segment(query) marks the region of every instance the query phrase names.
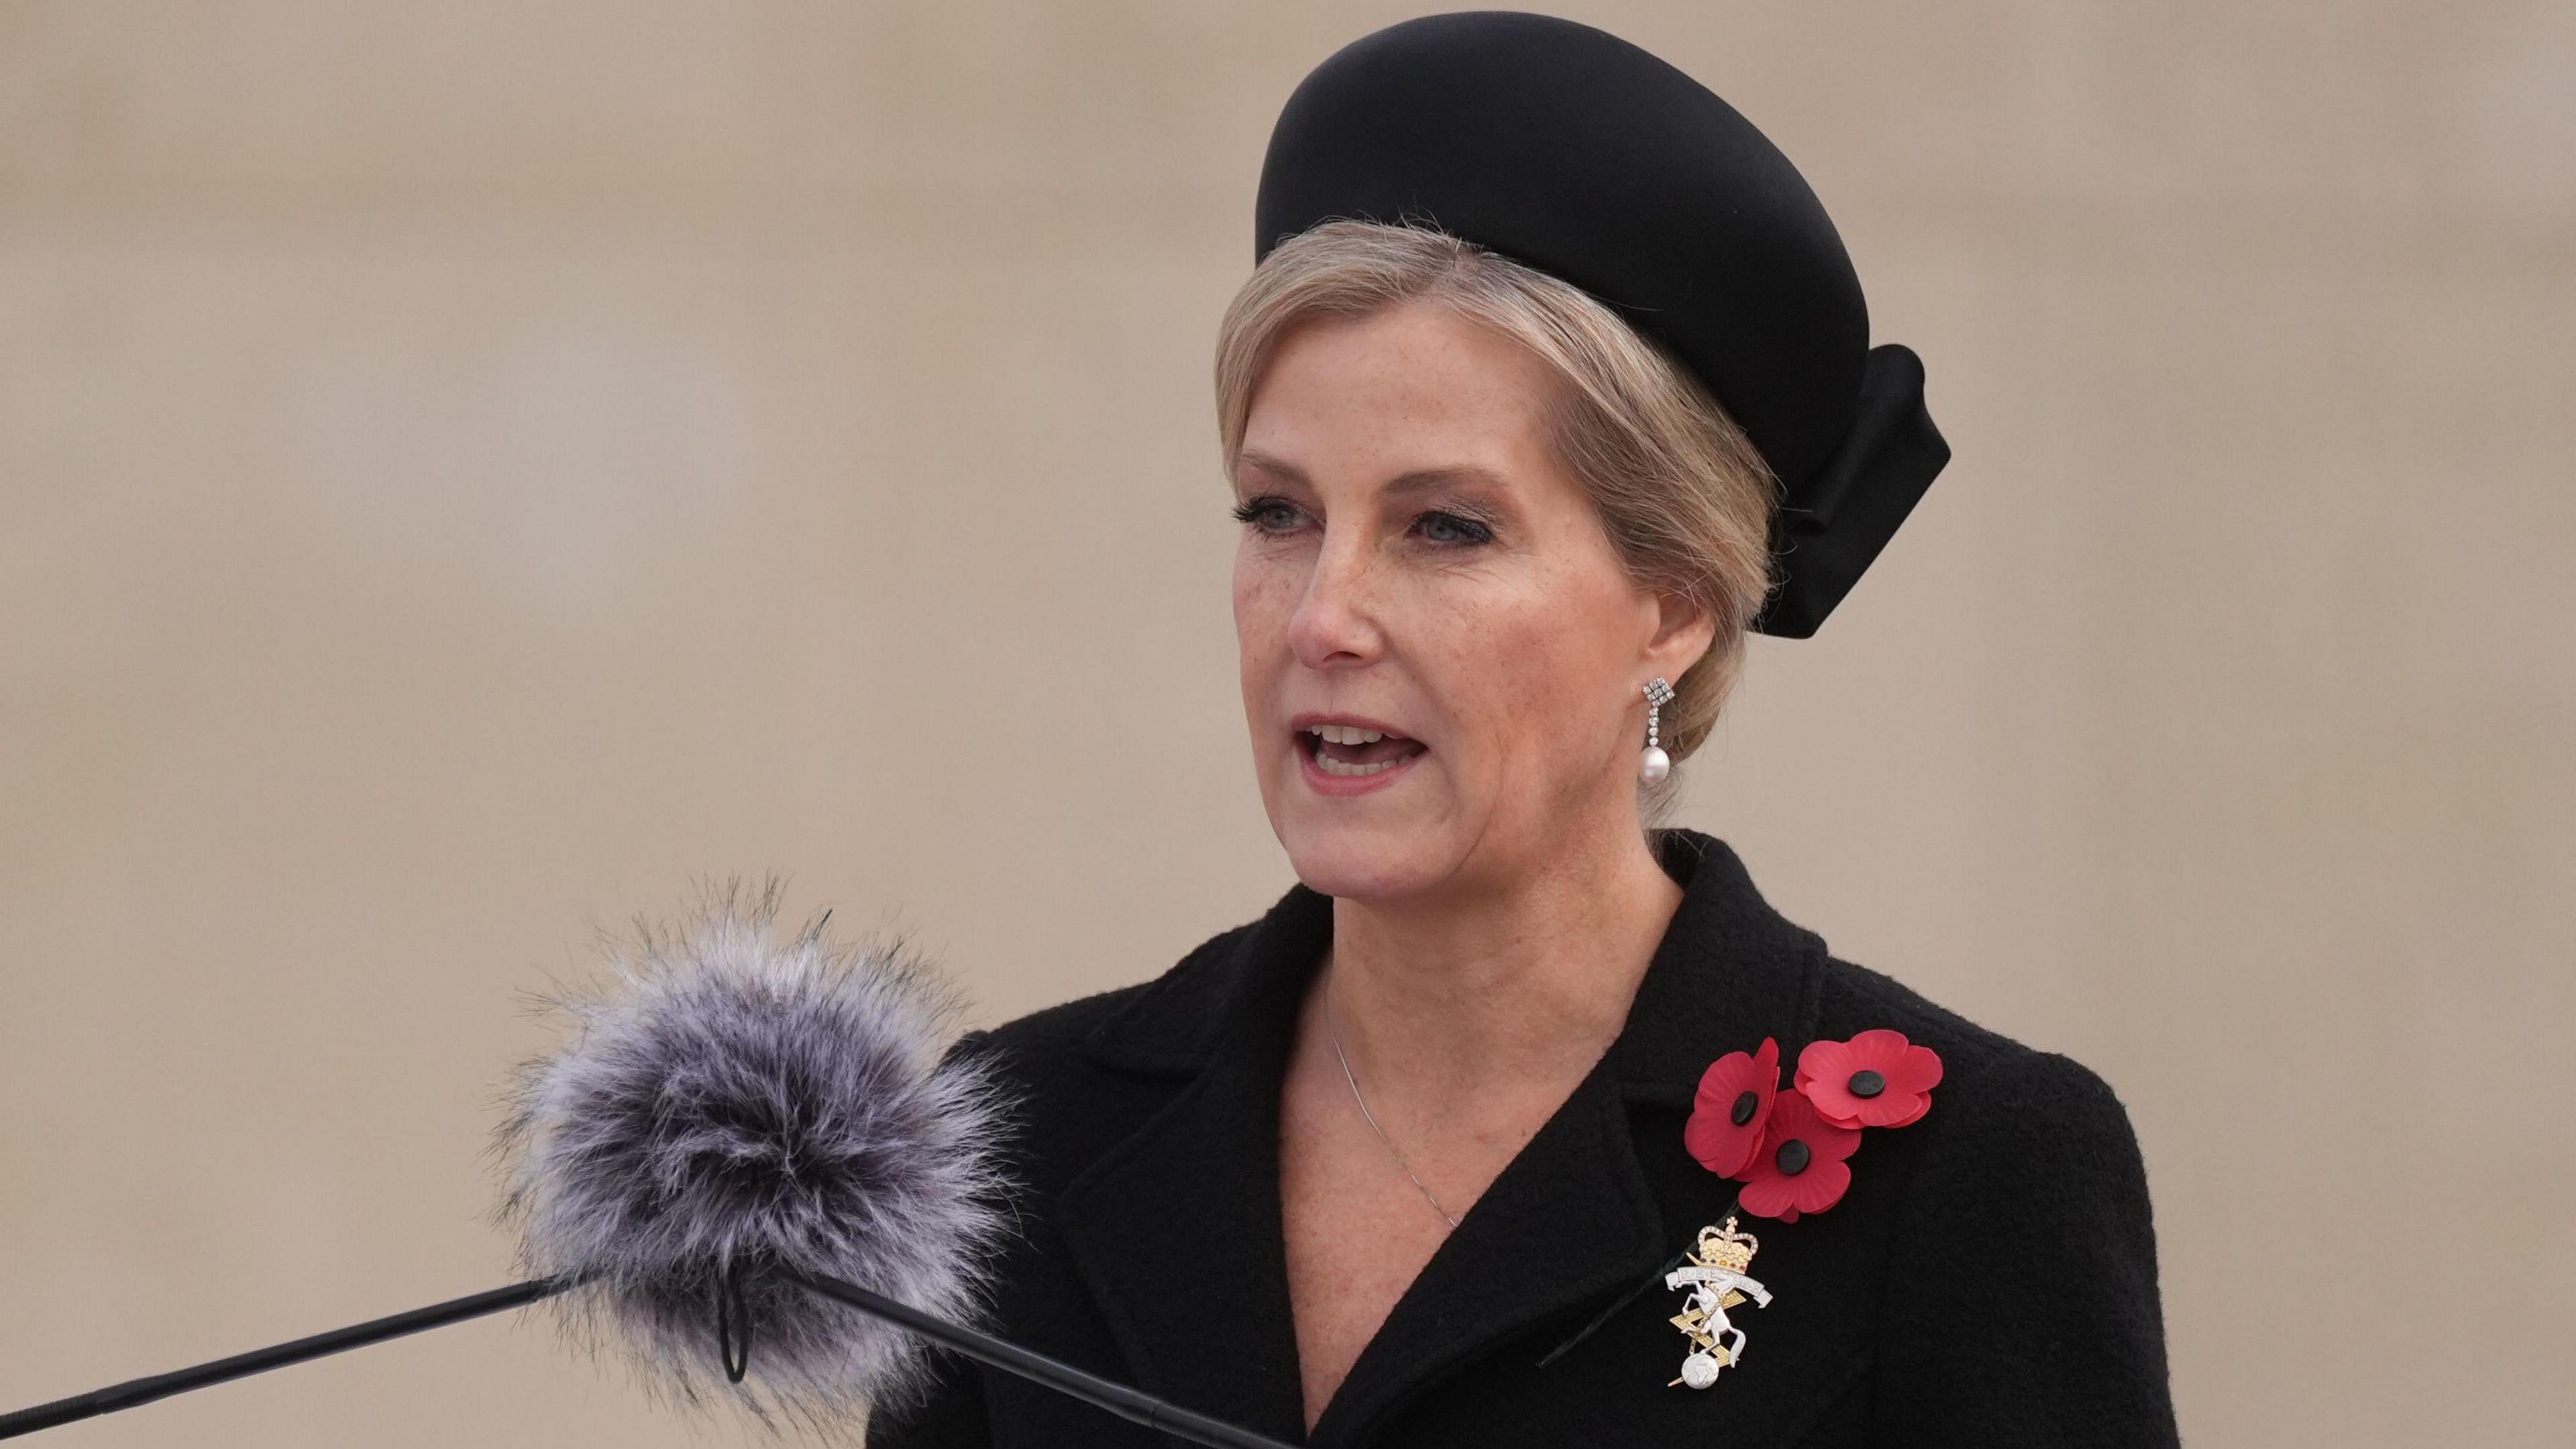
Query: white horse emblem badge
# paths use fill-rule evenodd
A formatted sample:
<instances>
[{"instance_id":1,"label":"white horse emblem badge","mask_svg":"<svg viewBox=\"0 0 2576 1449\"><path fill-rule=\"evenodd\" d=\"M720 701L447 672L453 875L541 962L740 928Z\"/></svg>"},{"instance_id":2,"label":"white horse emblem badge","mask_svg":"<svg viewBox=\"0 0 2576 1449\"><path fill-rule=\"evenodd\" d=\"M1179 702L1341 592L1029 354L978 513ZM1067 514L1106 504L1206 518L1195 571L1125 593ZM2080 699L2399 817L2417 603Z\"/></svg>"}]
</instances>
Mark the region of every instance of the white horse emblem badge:
<instances>
[{"instance_id":1,"label":"white horse emblem badge","mask_svg":"<svg viewBox=\"0 0 2576 1449\"><path fill-rule=\"evenodd\" d=\"M1736 1231L1736 1220L1731 1214L1722 1225L1701 1228L1696 1250L1664 1279L1668 1290L1690 1289L1684 1311L1669 1320L1690 1339L1692 1349L1682 1363L1680 1376L1667 1385L1706 1389L1716 1382L1722 1369L1741 1362L1748 1335L1729 1320L1728 1312L1749 1300L1766 1308L1772 1297L1763 1285L1745 1274L1759 1245L1754 1236Z\"/></svg>"}]
</instances>

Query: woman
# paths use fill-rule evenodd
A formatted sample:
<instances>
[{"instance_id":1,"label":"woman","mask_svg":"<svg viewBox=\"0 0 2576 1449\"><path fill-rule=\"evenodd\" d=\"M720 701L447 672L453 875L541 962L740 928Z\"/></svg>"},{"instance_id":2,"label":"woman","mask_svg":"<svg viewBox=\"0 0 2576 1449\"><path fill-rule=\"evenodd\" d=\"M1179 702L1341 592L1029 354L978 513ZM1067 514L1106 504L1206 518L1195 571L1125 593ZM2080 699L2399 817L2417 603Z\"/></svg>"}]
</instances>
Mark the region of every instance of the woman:
<instances>
[{"instance_id":1,"label":"woman","mask_svg":"<svg viewBox=\"0 0 2576 1449\"><path fill-rule=\"evenodd\" d=\"M1340 1445L2115 1445L2173 1443L2143 1168L2121 1107L2083 1067L2002 1040L1849 963L1768 908L1723 843L1649 825L1717 714L1751 629L1803 636L1849 588L1944 461L1910 352L1869 351L1856 280L1812 193L1749 124L1677 71L1598 31L1538 17L1479 13L1412 22L1360 41L1310 76L1281 119L1262 178L1262 261L1225 319L1218 359L1220 430L1243 531L1233 587L1244 700L1263 801L1300 882L1261 920L1208 941L1158 980L1042 1012L962 1043L1024 1097L1022 1235L1002 1262L997 1316L1018 1341L1281 1439ZM925 1403L880 1414L872 1445L1152 1445L1157 1435L959 1363Z\"/></svg>"}]
</instances>

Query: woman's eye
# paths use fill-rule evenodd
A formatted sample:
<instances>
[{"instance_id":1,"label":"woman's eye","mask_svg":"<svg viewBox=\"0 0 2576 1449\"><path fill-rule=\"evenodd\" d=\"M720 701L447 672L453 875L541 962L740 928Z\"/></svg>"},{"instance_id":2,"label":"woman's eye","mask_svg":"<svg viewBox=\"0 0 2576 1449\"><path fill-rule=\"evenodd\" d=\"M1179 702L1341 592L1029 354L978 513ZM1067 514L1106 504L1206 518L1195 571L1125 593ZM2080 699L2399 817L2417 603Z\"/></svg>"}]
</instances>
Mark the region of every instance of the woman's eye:
<instances>
[{"instance_id":1,"label":"woman's eye","mask_svg":"<svg viewBox=\"0 0 2576 1449\"><path fill-rule=\"evenodd\" d=\"M1444 546L1463 546L1487 543L1492 539L1492 532L1485 524L1451 513L1435 511L1422 514L1415 524L1427 541Z\"/></svg>"},{"instance_id":2,"label":"woman's eye","mask_svg":"<svg viewBox=\"0 0 2576 1449\"><path fill-rule=\"evenodd\" d=\"M1262 497L1244 501L1231 511L1236 520L1264 533L1283 533L1295 528L1300 515L1294 505L1276 497Z\"/></svg>"}]
</instances>

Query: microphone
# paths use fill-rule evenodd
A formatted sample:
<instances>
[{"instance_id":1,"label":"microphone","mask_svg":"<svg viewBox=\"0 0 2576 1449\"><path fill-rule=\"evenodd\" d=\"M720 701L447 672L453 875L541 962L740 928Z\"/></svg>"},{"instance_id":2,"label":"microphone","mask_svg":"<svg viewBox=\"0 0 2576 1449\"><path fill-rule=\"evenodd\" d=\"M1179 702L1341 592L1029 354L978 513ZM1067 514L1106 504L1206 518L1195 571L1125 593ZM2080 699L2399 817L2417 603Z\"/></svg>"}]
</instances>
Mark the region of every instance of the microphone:
<instances>
[{"instance_id":1,"label":"microphone","mask_svg":"<svg viewBox=\"0 0 2576 1449\"><path fill-rule=\"evenodd\" d=\"M975 1323L991 1248L1005 1230L997 1152L1003 1109L987 1077L968 1065L939 1066L937 1047L954 1005L926 966L903 951L842 949L824 938L827 914L780 943L773 937L778 885L754 893L737 884L713 890L693 918L669 930L644 922L611 948L607 981L552 1000L569 1040L520 1068L497 1143L508 1178L501 1216L520 1230L520 1266L530 1278L582 1277L587 1287L566 1301L565 1325L579 1337L622 1344L654 1383L686 1402L709 1397L718 1368L755 1416L826 1422L872 1403L909 1401L926 1368L918 1338L804 1289L799 1274L854 1285L953 1323ZM745 1329L760 1372L752 1378L719 1361L736 1324Z\"/></svg>"},{"instance_id":2,"label":"microphone","mask_svg":"<svg viewBox=\"0 0 2576 1449\"><path fill-rule=\"evenodd\" d=\"M1010 1343L986 1327L992 1265L1010 1221L1001 1146L1009 1103L982 1065L940 1056L957 999L922 959L902 947L848 947L827 938L828 910L780 942L774 929L781 886L774 877L755 889L738 882L706 888L695 914L668 928L645 922L613 945L604 981L550 999L568 1039L518 1069L495 1145L506 1176L500 1219L517 1230L522 1283L0 1416L5 1439L449 1323L549 1300L577 1341L623 1348L665 1396L687 1406L729 1399L764 1424L826 1432L869 1408L914 1403L929 1385L931 1343L1181 1439L1217 1449L1286 1449L1276 1441Z\"/></svg>"}]
</instances>

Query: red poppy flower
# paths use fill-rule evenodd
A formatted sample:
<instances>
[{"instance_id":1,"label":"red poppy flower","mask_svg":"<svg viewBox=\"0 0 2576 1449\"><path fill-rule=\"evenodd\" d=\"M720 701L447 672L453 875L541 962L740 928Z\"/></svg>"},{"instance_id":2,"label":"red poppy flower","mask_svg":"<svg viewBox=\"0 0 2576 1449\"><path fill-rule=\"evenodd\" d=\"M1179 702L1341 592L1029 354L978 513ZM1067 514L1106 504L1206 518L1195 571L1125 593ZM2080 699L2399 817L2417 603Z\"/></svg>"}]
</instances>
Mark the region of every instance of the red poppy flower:
<instances>
[{"instance_id":1,"label":"red poppy flower","mask_svg":"<svg viewBox=\"0 0 2576 1449\"><path fill-rule=\"evenodd\" d=\"M1709 1065L1698 1084L1694 1109L1685 1127L1685 1148L1701 1166L1723 1177L1736 1178L1759 1150L1779 1083L1777 1041L1766 1038L1756 1053L1732 1052Z\"/></svg>"},{"instance_id":2,"label":"red poppy flower","mask_svg":"<svg viewBox=\"0 0 2576 1449\"><path fill-rule=\"evenodd\" d=\"M1846 1042L1819 1041L1809 1044L1800 1055L1795 1077L1797 1091L1810 1101L1825 1120L1844 1127L1901 1127L1920 1119L1929 1110L1931 1089L1941 1081L1944 1065L1932 1049L1911 1044L1902 1033L1885 1028L1862 1031Z\"/></svg>"},{"instance_id":3,"label":"red poppy flower","mask_svg":"<svg viewBox=\"0 0 2576 1449\"><path fill-rule=\"evenodd\" d=\"M1837 1204L1850 1184L1852 1174L1845 1160L1859 1147L1860 1130L1838 1126L1824 1119L1806 1097L1794 1093L1781 1096L1775 1101L1761 1148L1740 1178L1744 1183L1737 1202L1744 1212L1791 1223L1802 1213L1820 1212Z\"/></svg>"}]
</instances>

